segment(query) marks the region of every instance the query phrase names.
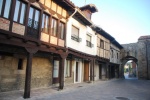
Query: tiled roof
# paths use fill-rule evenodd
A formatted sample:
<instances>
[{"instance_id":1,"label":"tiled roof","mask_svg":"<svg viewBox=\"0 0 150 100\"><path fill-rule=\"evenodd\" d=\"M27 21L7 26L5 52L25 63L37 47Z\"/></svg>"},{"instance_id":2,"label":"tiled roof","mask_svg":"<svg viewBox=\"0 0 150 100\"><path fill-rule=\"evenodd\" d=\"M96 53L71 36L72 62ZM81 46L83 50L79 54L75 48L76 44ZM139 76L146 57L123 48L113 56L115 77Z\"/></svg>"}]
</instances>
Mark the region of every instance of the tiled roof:
<instances>
[{"instance_id":1,"label":"tiled roof","mask_svg":"<svg viewBox=\"0 0 150 100\"><path fill-rule=\"evenodd\" d=\"M87 9L87 8L91 10L92 13L97 12L98 12L98 11L97 7L93 4L90 4L80 7L81 10L86 9Z\"/></svg>"},{"instance_id":2,"label":"tiled roof","mask_svg":"<svg viewBox=\"0 0 150 100\"><path fill-rule=\"evenodd\" d=\"M150 35L145 35L147 36L143 36L139 37L138 41L139 40L150 39Z\"/></svg>"}]
</instances>

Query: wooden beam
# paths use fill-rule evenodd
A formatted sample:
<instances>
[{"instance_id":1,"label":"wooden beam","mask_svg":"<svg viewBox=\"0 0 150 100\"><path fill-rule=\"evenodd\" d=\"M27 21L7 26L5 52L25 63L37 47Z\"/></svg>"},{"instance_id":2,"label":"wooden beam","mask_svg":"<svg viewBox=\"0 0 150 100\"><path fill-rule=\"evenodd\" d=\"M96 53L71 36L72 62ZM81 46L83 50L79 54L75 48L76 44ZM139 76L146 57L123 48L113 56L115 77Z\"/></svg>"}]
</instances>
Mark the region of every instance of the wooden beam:
<instances>
[{"instance_id":1,"label":"wooden beam","mask_svg":"<svg viewBox=\"0 0 150 100\"><path fill-rule=\"evenodd\" d=\"M30 98L30 91L31 87L30 89L31 83L31 77L32 67L32 63L33 53L28 53L27 58L27 62L26 71L25 84L24 94L24 98Z\"/></svg>"}]
</instances>

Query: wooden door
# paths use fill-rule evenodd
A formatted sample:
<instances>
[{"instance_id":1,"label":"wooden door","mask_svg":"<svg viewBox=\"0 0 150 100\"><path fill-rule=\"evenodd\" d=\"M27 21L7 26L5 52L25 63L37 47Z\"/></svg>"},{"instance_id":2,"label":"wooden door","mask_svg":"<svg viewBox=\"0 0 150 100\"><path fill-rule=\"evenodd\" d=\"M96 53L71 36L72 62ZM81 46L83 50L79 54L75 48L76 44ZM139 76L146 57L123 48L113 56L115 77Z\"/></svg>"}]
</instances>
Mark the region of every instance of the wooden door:
<instances>
[{"instance_id":1,"label":"wooden door","mask_svg":"<svg viewBox=\"0 0 150 100\"><path fill-rule=\"evenodd\" d=\"M89 62L84 62L84 81L89 81Z\"/></svg>"}]
</instances>

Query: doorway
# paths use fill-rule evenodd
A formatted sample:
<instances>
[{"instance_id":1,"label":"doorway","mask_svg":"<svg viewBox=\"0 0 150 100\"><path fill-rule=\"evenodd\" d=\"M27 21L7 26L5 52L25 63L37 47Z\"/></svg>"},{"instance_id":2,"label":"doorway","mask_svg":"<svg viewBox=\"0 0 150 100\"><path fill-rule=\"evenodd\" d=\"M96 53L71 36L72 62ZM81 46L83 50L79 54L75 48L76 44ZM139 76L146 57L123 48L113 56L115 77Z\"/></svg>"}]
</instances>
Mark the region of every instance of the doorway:
<instances>
[{"instance_id":1,"label":"doorway","mask_svg":"<svg viewBox=\"0 0 150 100\"><path fill-rule=\"evenodd\" d=\"M84 63L84 80L85 82L89 81L89 63L90 62L86 61Z\"/></svg>"}]
</instances>

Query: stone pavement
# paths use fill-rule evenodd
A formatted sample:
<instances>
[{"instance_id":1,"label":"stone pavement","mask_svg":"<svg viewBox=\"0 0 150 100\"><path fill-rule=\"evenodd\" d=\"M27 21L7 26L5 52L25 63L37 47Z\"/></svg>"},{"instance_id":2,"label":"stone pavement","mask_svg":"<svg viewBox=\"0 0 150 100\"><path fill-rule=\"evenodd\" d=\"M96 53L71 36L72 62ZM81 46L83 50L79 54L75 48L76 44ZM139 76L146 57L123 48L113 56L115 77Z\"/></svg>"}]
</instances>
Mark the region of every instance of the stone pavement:
<instances>
[{"instance_id":1,"label":"stone pavement","mask_svg":"<svg viewBox=\"0 0 150 100\"><path fill-rule=\"evenodd\" d=\"M150 80L131 80L115 79L111 79L113 80L103 81L97 81L93 83L86 83L74 84L65 86L64 90L60 91L56 90L58 89L54 87L40 89L36 89L32 90L31 94L31 98L30 98L26 100L150 100ZM14 92L10 92L0 93L0 100L24 100L22 94L23 96L23 91L12 91Z\"/></svg>"}]
</instances>

